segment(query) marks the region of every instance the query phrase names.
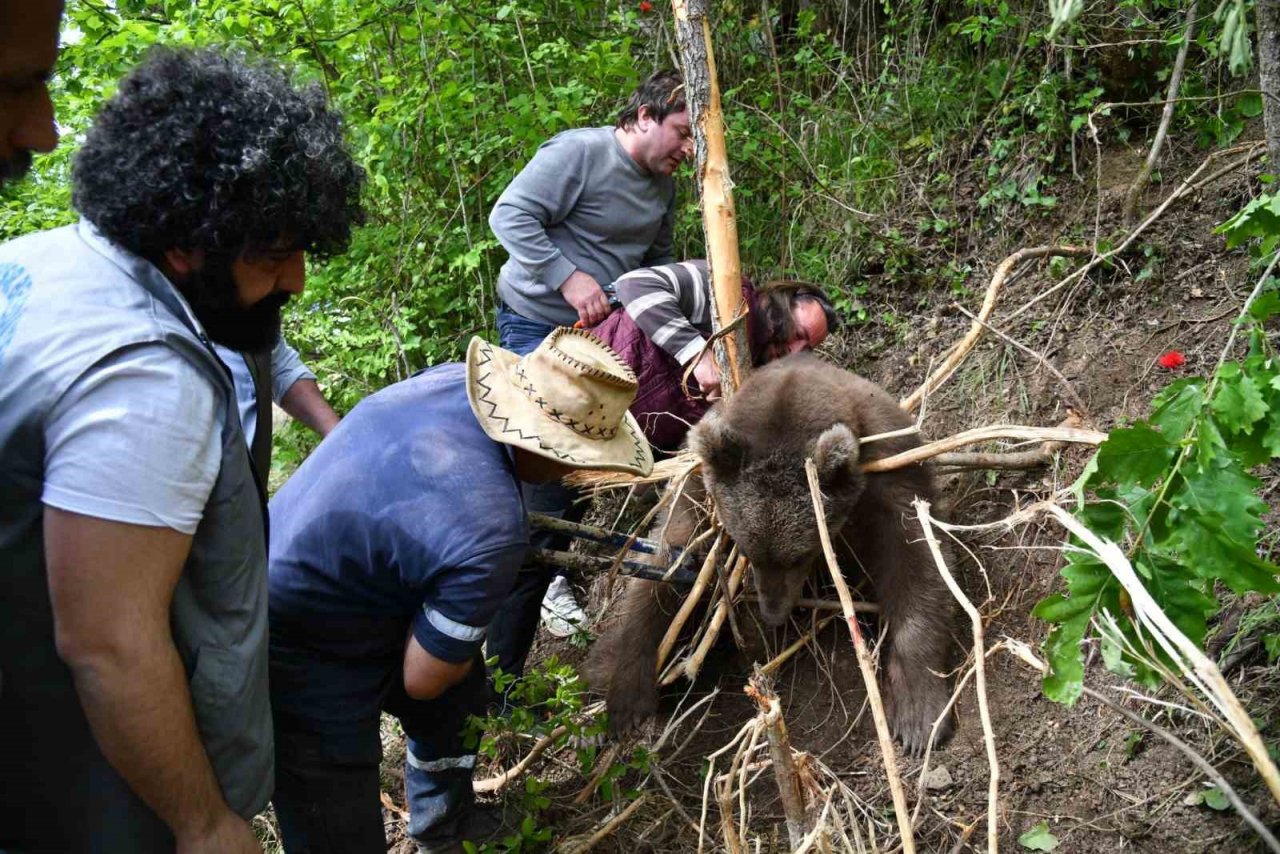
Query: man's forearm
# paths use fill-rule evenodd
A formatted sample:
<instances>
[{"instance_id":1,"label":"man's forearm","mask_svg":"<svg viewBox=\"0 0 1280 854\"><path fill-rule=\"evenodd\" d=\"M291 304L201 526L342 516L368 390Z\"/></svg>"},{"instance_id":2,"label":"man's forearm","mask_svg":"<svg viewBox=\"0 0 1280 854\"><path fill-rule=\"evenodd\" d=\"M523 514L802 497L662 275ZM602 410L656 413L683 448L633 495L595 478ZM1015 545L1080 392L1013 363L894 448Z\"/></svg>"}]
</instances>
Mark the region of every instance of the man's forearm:
<instances>
[{"instance_id":1,"label":"man's forearm","mask_svg":"<svg viewBox=\"0 0 1280 854\"><path fill-rule=\"evenodd\" d=\"M99 650L68 660L80 699L96 740L105 757L141 799L172 829L179 842L207 834L229 811L198 734L184 668L173 644L166 637L150 642Z\"/></svg>"},{"instance_id":2,"label":"man's forearm","mask_svg":"<svg viewBox=\"0 0 1280 854\"><path fill-rule=\"evenodd\" d=\"M339 417L325 399L315 380L307 379L299 379L291 385L282 398L280 405L289 415L324 437L339 423Z\"/></svg>"}]
</instances>

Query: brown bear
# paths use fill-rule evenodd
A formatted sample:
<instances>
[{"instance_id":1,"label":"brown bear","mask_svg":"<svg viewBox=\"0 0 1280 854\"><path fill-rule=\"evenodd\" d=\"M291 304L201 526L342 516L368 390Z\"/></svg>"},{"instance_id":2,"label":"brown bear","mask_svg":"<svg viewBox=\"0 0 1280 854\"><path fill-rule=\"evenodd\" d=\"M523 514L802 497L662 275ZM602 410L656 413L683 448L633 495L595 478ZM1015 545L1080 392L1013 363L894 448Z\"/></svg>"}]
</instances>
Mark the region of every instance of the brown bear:
<instances>
[{"instance_id":1,"label":"brown bear","mask_svg":"<svg viewBox=\"0 0 1280 854\"><path fill-rule=\"evenodd\" d=\"M955 603L935 567L911 509L912 498L934 499L932 477L921 464L883 473L863 474L859 464L918 446L915 434L860 445L859 438L910 427L913 422L890 394L869 381L802 352L755 370L731 400L714 408L690 433L689 446L702 459L704 480L723 525L750 562L762 620L772 627L785 624L813 571L825 566L803 461L811 456L817 464L830 534L845 576L856 582L863 573L872 581L887 635L882 650L882 689L891 728L908 753L920 753L950 696L949 683ZM668 584L629 578L617 609L590 653L584 671L591 686L605 694L611 730L619 734L657 713L656 651L681 595ZM697 500L684 500L659 527L667 545L687 544L696 524ZM949 717L939 728L939 744L949 738L954 726Z\"/></svg>"}]
</instances>

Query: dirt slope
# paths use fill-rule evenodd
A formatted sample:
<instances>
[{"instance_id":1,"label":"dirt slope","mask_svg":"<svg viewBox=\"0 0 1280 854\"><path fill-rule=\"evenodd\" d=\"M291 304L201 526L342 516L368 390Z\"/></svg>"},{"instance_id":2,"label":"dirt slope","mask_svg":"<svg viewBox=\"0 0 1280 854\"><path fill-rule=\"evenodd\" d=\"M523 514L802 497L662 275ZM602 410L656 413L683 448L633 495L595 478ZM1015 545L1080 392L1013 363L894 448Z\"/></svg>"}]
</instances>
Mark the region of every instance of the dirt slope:
<instances>
[{"instance_id":1,"label":"dirt slope","mask_svg":"<svg viewBox=\"0 0 1280 854\"><path fill-rule=\"evenodd\" d=\"M1058 368L1071 389L1023 351L989 334L950 381L928 400L924 429L929 439L996 422L1054 426L1065 416L1068 399L1082 402L1088 424L1102 430L1144 414L1151 397L1177 374L1210 373L1256 272L1243 251L1227 251L1211 230L1237 210L1251 183L1244 173L1225 178L1158 219L1123 262L1049 298L1008 324L1001 319L1049 288L1069 270L1037 261L1013 276L992 319L995 327ZM1001 845L1015 852L1019 835L1043 820L1059 842L1057 852L1232 852L1262 850L1237 815L1186 802L1204 784L1192 766L1169 746L1089 699L1069 709L1042 698L1035 674L1009 656L999 652L988 660L988 691L1002 776L1000 804ZM873 282L867 304L872 318L891 313L894 319L848 328L824 349L831 358L905 397L970 324L952 303L976 312L991 273L1006 254L1024 246L1089 240L1096 220L1104 233L1117 227L1111 218L1140 152L1108 154L1101 182L1101 217L1094 175L1061 189L1055 211L999 223L971 240L969 293L924 292ZM886 851L897 846L892 809L859 676L844 627L836 620L821 632L814 650L795 659L779 673L779 688L795 748L811 753L849 787L862 813L860 833ZM747 667L742 655L725 654L712 675L667 693L663 714L685 708L718 686L711 712L695 731L693 717L677 734L678 755L660 757L664 784L598 851L698 851L705 757L727 743L755 711L741 691ZM1047 627L1028 616L1033 604L1058 587L1060 531L1046 526L963 540L956 569L962 585L985 615L988 644L1006 636L1039 645ZM929 763L947 772L921 805L916 838L919 851L985 850L987 764L972 687L961 696L958 736ZM994 520L1073 481L1090 455L1088 449L1068 449L1050 468L1030 472L957 474L945 478L945 517L965 524ZM1280 824L1280 813L1233 744L1201 722L1131 700L1126 705L1176 731L1227 775L1266 824ZM580 806L570 802L584 784L570 752L538 772L551 783L549 818L558 836L589 831L607 818L609 808L597 797ZM777 793L767 772L749 786L747 838L755 851L788 850ZM1233 687L1272 740L1280 713L1280 676L1260 661L1233 673ZM1169 183L1148 193L1148 209L1199 163L1204 153L1175 147L1163 169ZM724 850L714 797L708 807L702 850ZM542 637L535 654L578 660L581 649ZM1093 661L1086 680L1120 699L1119 682ZM1188 363L1177 373L1161 369L1154 360L1169 348L1183 351ZM796 630L765 638L759 661L796 637ZM912 806L921 762L904 759L902 765ZM616 503L598 514L604 523L614 523ZM392 764L390 796L401 803ZM964 827L980 825L964 843Z\"/></svg>"}]
</instances>

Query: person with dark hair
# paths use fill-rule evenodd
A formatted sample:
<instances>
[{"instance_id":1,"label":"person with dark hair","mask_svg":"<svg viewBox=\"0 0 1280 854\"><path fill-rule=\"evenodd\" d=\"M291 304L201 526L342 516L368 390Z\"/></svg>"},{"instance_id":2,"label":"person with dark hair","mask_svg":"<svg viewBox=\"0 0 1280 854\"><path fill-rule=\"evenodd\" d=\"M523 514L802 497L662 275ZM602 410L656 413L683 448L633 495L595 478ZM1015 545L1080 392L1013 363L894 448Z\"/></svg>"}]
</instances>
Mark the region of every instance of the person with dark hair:
<instances>
[{"instance_id":1,"label":"person with dark hair","mask_svg":"<svg viewBox=\"0 0 1280 854\"><path fill-rule=\"evenodd\" d=\"M543 144L497 200L488 222L509 256L498 275L498 326L505 346L530 349L556 326L590 326L604 319L612 308L603 288L630 269L671 261L675 195L673 173L692 152L692 137L680 74L663 70L648 77L635 91L614 126L567 130Z\"/></svg>"},{"instance_id":2,"label":"person with dark hair","mask_svg":"<svg viewBox=\"0 0 1280 854\"><path fill-rule=\"evenodd\" d=\"M566 130L544 143L496 201L488 222L509 256L497 279L497 324L503 348L522 354L528 353L558 326L592 326L607 317L614 302L604 288L630 269L672 261L675 188L673 173L692 153L692 137L682 77L675 71L656 71L635 89L613 126ZM522 574L507 605L490 628L488 649L504 672L520 675L541 614L568 616L568 624L582 611L564 585L558 587L559 596L544 598L551 579L540 574ZM529 510L570 519L582 518L583 506L574 504L577 493L556 482L531 486L525 493ZM567 536L537 533L535 548L564 548Z\"/></svg>"},{"instance_id":3,"label":"person with dark hair","mask_svg":"<svg viewBox=\"0 0 1280 854\"><path fill-rule=\"evenodd\" d=\"M78 224L20 238L0 246L0 286L19 311L0 330L0 549L6 560L0 607L0 848L44 852L244 852L261 850L247 820L264 807L273 788L272 728L267 687L266 485L247 454L230 374L214 353L213 342L244 351L265 348L278 339L281 306L304 286L304 253L326 256L343 251L362 216L359 201L364 175L348 151L341 120L316 86L301 86L272 64L214 50L157 50L125 78L97 116L73 165L73 200L82 217Z\"/></svg>"},{"instance_id":4,"label":"person with dark hair","mask_svg":"<svg viewBox=\"0 0 1280 854\"><path fill-rule=\"evenodd\" d=\"M590 330L612 348L637 374L640 387L631 409L652 446L669 454L679 449L690 427L702 418L720 394L720 376L707 340L712 331L710 273L705 259L634 270L614 283L624 309ZM818 347L838 325L838 317L828 297L817 285L795 280L774 280L757 288L744 279L743 296L748 308L747 338L752 364L757 367L782 356Z\"/></svg>"},{"instance_id":5,"label":"person with dark hair","mask_svg":"<svg viewBox=\"0 0 1280 854\"><path fill-rule=\"evenodd\" d=\"M22 177L30 168L33 152L53 151L58 138L47 84L57 58L59 25L63 9L62 0L0 0L0 186ZM0 311L0 327L3 327L4 313Z\"/></svg>"}]
</instances>

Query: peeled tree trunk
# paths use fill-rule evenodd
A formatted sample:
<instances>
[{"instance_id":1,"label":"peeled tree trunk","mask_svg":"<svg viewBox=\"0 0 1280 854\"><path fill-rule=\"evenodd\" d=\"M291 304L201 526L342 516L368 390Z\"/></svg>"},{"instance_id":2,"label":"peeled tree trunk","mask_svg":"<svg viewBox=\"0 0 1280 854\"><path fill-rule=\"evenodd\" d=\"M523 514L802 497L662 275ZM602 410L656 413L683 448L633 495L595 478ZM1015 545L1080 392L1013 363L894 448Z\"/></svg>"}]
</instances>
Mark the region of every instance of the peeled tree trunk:
<instances>
[{"instance_id":1,"label":"peeled tree trunk","mask_svg":"<svg viewBox=\"0 0 1280 854\"><path fill-rule=\"evenodd\" d=\"M724 134L724 124L708 12L708 0L673 0L676 36L680 50L686 100L694 133L696 166L714 300L713 327L717 333L735 319L743 309L741 268L735 211ZM720 370L723 395L728 398L736 390L749 364L749 355L744 328L741 324L736 330L718 339L715 346L716 360Z\"/></svg>"}]
</instances>

